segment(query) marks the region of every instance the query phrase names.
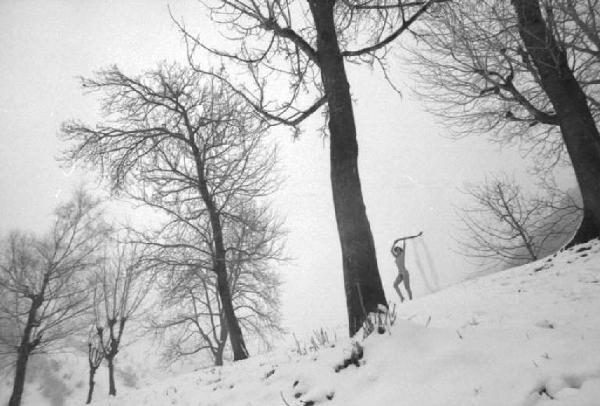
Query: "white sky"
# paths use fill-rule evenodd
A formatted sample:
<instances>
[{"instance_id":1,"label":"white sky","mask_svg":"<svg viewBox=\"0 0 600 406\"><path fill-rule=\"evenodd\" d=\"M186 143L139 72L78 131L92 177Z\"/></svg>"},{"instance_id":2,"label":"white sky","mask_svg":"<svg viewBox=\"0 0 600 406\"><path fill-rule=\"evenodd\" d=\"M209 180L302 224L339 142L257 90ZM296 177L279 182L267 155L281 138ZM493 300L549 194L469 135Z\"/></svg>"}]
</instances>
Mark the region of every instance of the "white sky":
<instances>
[{"instance_id":1,"label":"white sky","mask_svg":"<svg viewBox=\"0 0 600 406\"><path fill-rule=\"evenodd\" d=\"M78 118L92 123L98 118L95 97L81 95L76 76L90 76L94 71L115 63L127 73L136 74L162 60L183 60L185 50L181 37L171 23L165 0L123 0L119 1L69 0L57 1L5 0L0 3L0 167L0 233L16 227L42 232L52 210L86 174L62 170L54 159L62 147L56 136L60 125L65 119ZM459 141L449 141L447 130L435 122L410 95L410 77L399 77L404 94L402 99L387 85L381 75L349 65L350 84L354 96L360 154L360 170L367 209L377 249L378 261L388 300L398 299L391 285L397 273L389 249L394 238L424 230L426 245L432 253L435 267L425 271L438 273L442 286L462 279L471 268L462 257L451 251L456 246L451 238L457 224L452 205L460 205L461 195L455 190L465 182L481 180L485 174L503 167L510 173L521 172L522 162L516 153L502 153L494 146L474 137ZM300 140L293 142L288 134L279 134L281 170L287 179L275 197L275 207L286 220L289 235L287 251L296 260L280 268L286 282L283 293L283 308L286 326L295 332L346 323L340 251L333 210L329 180L328 143L313 130L321 116L317 116L308 123ZM174 15L185 15L187 26L210 36L200 4L193 1L170 1ZM424 294L423 281L413 262L414 251L408 250L408 268L412 270L414 290L417 295ZM422 263L427 264L421 251Z\"/></svg>"}]
</instances>

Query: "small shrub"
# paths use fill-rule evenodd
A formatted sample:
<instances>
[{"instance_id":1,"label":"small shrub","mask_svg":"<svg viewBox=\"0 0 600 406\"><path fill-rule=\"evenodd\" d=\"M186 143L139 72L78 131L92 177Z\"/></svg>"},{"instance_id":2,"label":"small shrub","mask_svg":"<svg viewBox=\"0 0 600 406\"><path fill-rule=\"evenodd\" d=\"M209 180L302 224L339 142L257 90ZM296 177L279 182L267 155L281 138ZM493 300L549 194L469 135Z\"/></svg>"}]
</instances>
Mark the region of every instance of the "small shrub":
<instances>
[{"instance_id":1,"label":"small shrub","mask_svg":"<svg viewBox=\"0 0 600 406\"><path fill-rule=\"evenodd\" d=\"M306 355L310 352L316 352L322 348L328 348L335 347L335 343L337 342L337 334L333 330L333 338L331 338L331 334L327 332L327 330L323 328L318 329L320 330L314 330L309 340L309 345L304 344L299 341L294 333L293 336L296 346L293 351L300 355Z\"/></svg>"}]
</instances>

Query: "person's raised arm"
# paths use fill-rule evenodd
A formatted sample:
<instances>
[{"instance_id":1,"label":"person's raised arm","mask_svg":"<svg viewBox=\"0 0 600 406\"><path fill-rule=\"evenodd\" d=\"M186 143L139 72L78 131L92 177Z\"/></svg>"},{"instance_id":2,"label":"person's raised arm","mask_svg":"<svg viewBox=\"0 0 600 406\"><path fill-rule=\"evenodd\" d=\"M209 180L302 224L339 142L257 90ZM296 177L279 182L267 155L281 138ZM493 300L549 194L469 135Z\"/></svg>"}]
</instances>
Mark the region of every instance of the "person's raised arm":
<instances>
[{"instance_id":1,"label":"person's raised arm","mask_svg":"<svg viewBox=\"0 0 600 406\"><path fill-rule=\"evenodd\" d=\"M411 239L419 237L423 235L423 232L422 231L417 234L412 236L404 237L404 240Z\"/></svg>"},{"instance_id":2,"label":"person's raised arm","mask_svg":"<svg viewBox=\"0 0 600 406\"><path fill-rule=\"evenodd\" d=\"M422 230L421 232L418 233L418 234L410 236L402 237L395 240L394 244L399 241L403 240L404 241L410 239L416 238L422 236L423 234Z\"/></svg>"},{"instance_id":3,"label":"person's raised arm","mask_svg":"<svg viewBox=\"0 0 600 406\"><path fill-rule=\"evenodd\" d=\"M391 252L395 257L394 249L395 245L400 241L403 241L403 248L405 251L406 245L406 240L418 237L422 235L423 234L422 230L420 233L412 236L410 236L398 238L395 240L394 241L391 248Z\"/></svg>"}]
</instances>

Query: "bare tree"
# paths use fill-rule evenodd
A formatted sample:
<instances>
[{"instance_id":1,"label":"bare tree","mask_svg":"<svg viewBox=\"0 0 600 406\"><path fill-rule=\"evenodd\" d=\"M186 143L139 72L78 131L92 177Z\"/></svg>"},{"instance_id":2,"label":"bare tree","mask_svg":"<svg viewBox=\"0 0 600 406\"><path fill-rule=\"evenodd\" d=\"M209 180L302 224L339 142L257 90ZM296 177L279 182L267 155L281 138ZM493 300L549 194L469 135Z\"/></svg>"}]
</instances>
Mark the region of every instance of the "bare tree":
<instances>
[{"instance_id":1,"label":"bare tree","mask_svg":"<svg viewBox=\"0 0 600 406\"><path fill-rule=\"evenodd\" d=\"M180 242L187 241L198 241L210 236L179 222L163 229L160 235L146 235L146 242L157 248L155 262L163 267L160 279L162 297L161 305L163 309L151 326L168 342L165 358L172 360L207 350L211 354L215 365L222 365L228 332L215 278L210 270L210 256L195 247L212 245L209 240L189 246ZM228 281L232 295L234 309L245 334L259 337L264 342L269 342L269 334L280 331L279 322L279 278L271 268L272 262L282 260L280 240L283 234L279 222L275 220L265 207L259 208L252 204L240 207L234 221L225 221L225 237L229 275Z\"/></svg>"},{"instance_id":2,"label":"bare tree","mask_svg":"<svg viewBox=\"0 0 600 406\"><path fill-rule=\"evenodd\" d=\"M550 3L546 4L545 17L542 13L539 0L511 0L517 16L519 33L539 77L540 85L549 99L558 117L558 122L564 143L569 154L582 196L584 209L584 219L571 244L581 243L600 236L600 135L588 103L587 97L576 77L567 56L567 51L557 38L558 34L553 23L555 15Z\"/></svg>"},{"instance_id":3,"label":"bare tree","mask_svg":"<svg viewBox=\"0 0 600 406\"><path fill-rule=\"evenodd\" d=\"M455 127L458 135L484 133L499 142L519 141L536 154L539 163L550 166L562 161L565 150L574 170L584 200L585 215L572 243L582 242L598 235L600 212L600 190L592 179L597 179L600 165L600 143L594 121L600 114L598 99L599 83L596 78L600 69L596 42L598 17L597 1L575 2L567 0L543 2L547 15L534 35L523 36L523 22L519 23L518 13L506 2L497 0L459 2L438 9L438 13L429 16L418 33L419 41L412 54L422 83L418 91L428 102L430 109ZM559 107L550 94L549 82L563 89L563 100L568 97L568 106L579 105L577 114ZM565 120L574 115L580 118L567 124ZM585 131L575 123L587 122ZM540 54L546 54L546 59L542 62Z\"/></svg>"},{"instance_id":4,"label":"bare tree","mask_svg":"<svg viewBox=\"0 0 600 406\"><path fill-rule=\"evenodd\" d=\"M120 349L126 324L135 316L152 285L153 276L151 272L151 267L146 259L142 246L121 241L115 239L104 246L104 254L95 272L94 293L95 326L102 356L107 362L109 382L109 395L116 396L116 388L114 376L114 360Z\"/></svg>"},{"instance_id":5,"label":"bare tree","mask_svg":"<svg viewBox=\"0 0 600 406\"><path fill-rule=\"evenodd\" d=\"M0 285L3 294L9 297L1 302L0 317L11 322L13 329L0 333L4 348L16 356L15 376L9 406L16 406L20 404L24 386L27 363L31 355L44 350L72 334L80 325L76 322L90 307L87 271L95 265L97 249L109 233L110 228L102 220L97 201L82 191L78 191L71 201L59 207L55 212L55 219L48 235L41 238L17 232L10 235L4 240L0 260Z\"/></svg>"},{"instance_id":6,"label":"bare tree","mask_svg":"<svg viewBox=\"0 0 600 406\"><path fill-rule=\"evenodd\" d=\"M373 239L364 204L357 162L358 148L350 88L346 73L345 62L376 64L384 69L385 56L391 44L434 4L445 0L414 1L382 0L308 0L308 8L303 1L273 0L258 2L250 0L208 0L203 2L211 14L212 20L225 30L218 49L200 41L179 21L179 25L188 40L190 61L197 70L212 74L229 84L273 125L281 124L295 127L326 105L330 145L331 180L334 208L341 248L350 335L354 335L361 327L369 312L375 312L387 304L378 269ZM198 64L195 55L201 49L221 58L228 71L240 72L234 66L241 67L242 79L235 84L221 71L212 71Z\"/></svg>"},{"instance_id":7,"label":"bare tree","mask_svg":"<svg viewBox=\"0 0 600 406\"><path fill-rule=\"evenodd\" d=\"M100 335L97 331L95 325L91 330L88 339L88 363L89 369L88 392L86 403L87 404L91 403L94 389L95 385L94 377L97 370L99 368L104 357L104 353L101 342L99 337Z\"/></svg>"},{"instance_id":8,"label":"bare tree","mask_svg":"<svg viewBox=\"0 0 600 406\"><path fill-rule=\"evenodd\" d=\"M161 290L162 296L161 305L165 309L152 321L151 326L158 335L167 343L164 355L166 360L172 361L208 350L216 366L223 365L223 354L228 340L228 331L224 321L218 293L210 275L198 270L190 269L188 273L177 271L178 279L165 282Z\"/></svg>"},{"instance_id":9,"label":"bare tree","mask_svg":"<svg viewBox=\"0 0 600 406\"><path fill-rule=\"evenodd\" d=\"M544 194L537 196L527 196L515 181L504 176L496 176L482 185L471 185L464 190L472 199L472 205L459 209L459 215L463 224L465 235L458 238L461 253L475 259L480 263L492 266L515 266L530 262L557 251L571 236L582 216L582 210L575 198L561 191L554 185L548 182L544 187Z\"/></svg>"},{"instance_id":10,"label":"bare tree","mask_svg":"<svg viewBox=\"0 0 600 406\"><path fill-rule=\"evenodd\" d=\"M72 162L83 160L102 170L116 190L125 190L129 196L166 213L174 223L183 223L193 228L201 235L208 234L204 241L179 242L208 254L211 270L216 276L220 299L235 360L245 359L248 355L242 332L236 315L228 282L227 255L225 240L227 219L234 219L236 206L265 196L276 187L269 176L275 163L275 151L263 142L265 127L245 101L225 87L218 86L213 79L207 80L199 74L176 65L164 65L139 77L128 77L115 67L99 73L95 79L83 80L83 88L104 92L104 123L93 128L77 122L66 123L63 129L64 139L74 141L66 158ZM210 228L201 228L208 221ZM208 238L210 246L202 245Z\"/></svg>"}]
</instances>

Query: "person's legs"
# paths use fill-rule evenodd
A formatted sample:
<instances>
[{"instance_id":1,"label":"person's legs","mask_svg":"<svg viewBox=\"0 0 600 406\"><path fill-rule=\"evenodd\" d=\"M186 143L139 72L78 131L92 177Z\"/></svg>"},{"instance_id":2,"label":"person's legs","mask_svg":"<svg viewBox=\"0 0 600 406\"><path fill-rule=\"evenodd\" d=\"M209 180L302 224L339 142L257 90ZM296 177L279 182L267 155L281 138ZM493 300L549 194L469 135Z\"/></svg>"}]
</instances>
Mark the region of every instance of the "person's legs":
<instances>
[{"instance_id":1,"label":"person's legs","mask_svg":"<svg viewBox=\"0 0 600 406\"><path fill-rule=\"evenodd\" d=\"M404 286L408 294L409 300L411 300L413 299L412 292L410 285L410 277L408 272L406 271L403 276L402 278L404 283Z\"/></svg>"},{"instance_id":2,"label":"person's legs","mask_svg":"<svg viewBox=\"0 0 600 406\"><path fill-rule=\"evenodd\" d=\"M399 286L403 279L403 277L402 273L399 273L393 284L394 288L398 294L402 303L404 300L404 298L400 290Z\"/></svg>"}]
</instances>

